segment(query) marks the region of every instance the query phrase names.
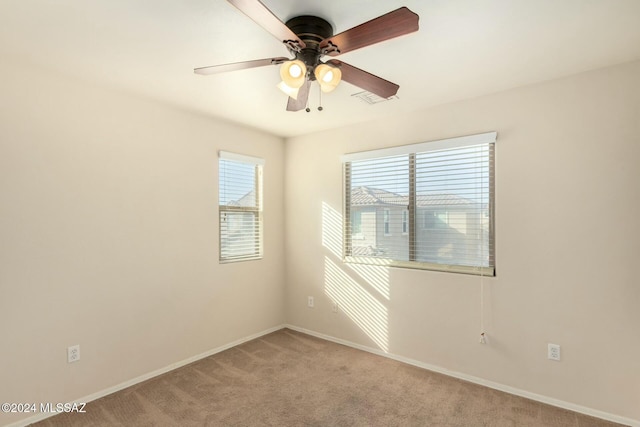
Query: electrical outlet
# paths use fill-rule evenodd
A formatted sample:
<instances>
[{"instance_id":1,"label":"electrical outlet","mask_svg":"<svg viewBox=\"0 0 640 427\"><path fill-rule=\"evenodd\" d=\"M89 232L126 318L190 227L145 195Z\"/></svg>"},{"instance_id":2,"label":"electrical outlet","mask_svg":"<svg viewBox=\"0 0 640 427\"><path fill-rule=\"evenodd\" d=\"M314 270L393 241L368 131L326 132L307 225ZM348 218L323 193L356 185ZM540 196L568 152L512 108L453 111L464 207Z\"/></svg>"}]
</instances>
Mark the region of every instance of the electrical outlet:
<instances>
[{"instance_id":1,"label":"electrical outlet","mask_svg":"<svg viewBox=\"0 0 640 427\"><path fill-rule=\"evenodd\" d=\"M338 304L337 302L333 302L332 308L332 312L337 313L338 311Z\"/></svg>"},{"instance_id":2,"label":"electrical outlet","mask_svg":"<svg viewBox=\"0 0 640 427\"><path fill-rule=\"evenodd\" d=\"M76 362L80 360L80 347L79 345L76 345L68 347L67 352L68 359L68 363L71 363Z\"/></svg>"},{"instance_id":3,"label":"electrical outlet","mask_svg":"<svg viewBox=\"0 0 640 427\"><path fill-rule=\"evenodd\" d=\"M560 361L561 359L561 349L560 345L556 344L549 343L548 346L548 358L549 360Z\"/></svg>"},{"instance_id":4,"label":"electrical outlet","mask_svg":"<svg viewBox=\"0 0 640 427\"><path fill-rule=\"evenodd\" d=\"M313 308L314 306L314 297L312 296L308 296L308 307Z\"/></svg>"}]
</instances>

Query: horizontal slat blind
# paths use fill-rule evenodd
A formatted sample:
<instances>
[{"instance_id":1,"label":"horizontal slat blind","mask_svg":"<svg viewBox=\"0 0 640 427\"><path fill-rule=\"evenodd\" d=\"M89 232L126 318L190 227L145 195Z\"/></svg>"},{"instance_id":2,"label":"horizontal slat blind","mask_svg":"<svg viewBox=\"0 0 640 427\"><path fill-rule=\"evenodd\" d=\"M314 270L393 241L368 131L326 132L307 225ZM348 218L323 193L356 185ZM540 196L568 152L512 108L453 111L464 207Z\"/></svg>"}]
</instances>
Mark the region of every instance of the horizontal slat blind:
<instances>
[{"instance_id":1,"label":"horizontal slat blind","mask_svg":"<svg viewBox=\"0 0 640 427\"><path fill-rule=\"evenodd\" d=\"M408 192L409 156L403 155L351 163L350 173L351 201L348 207L350 214L349 229L348 233L351 237L351 251L353 256L368 256L404 260L409 261L408 244L408 229L404 233L402 227L404 215L408 210Z\"/></svg>"},{"instance_id":2,"label":"horizontal slat blind","mask_svg":"<svg viewBox=\"0 0 640 427\"><path fill-rule=\"evenodd\" d=\"M262 163L253 158L239 155L235 156L230 156L226 153L221 152L219 163L219 216L220 238L220 261L226 262L258 259L262 257Z\"/></svg>"},{"instance_id":3,"label":"horizontal slat blind","mask_svg":"<svg viewBox=\"0 0 640 427\"><path fill-rule=\"evenodd\" d=\"M494 180L494 142L461 145L458 141L449 148L444 144L437 144L435 150L350 161L345 162L345 252L347 262L383 263L390 265L492 275L495 271L493 220ZM428 144L415 144L424 149Z\"/></svg>"},{"instance_id":4,"label":"horizontal slat blind","mask_svg":"<svg viewBox=\"0 0 640 427\"><path fill-rule=\"evenodd\" d=\"M489 233L489 203L490 199L489 154L489 143L483 145L416 154L416 186L417 244L415 248L415 261L424 262L468 266L489 267L493 243Z\"/></svg>"},{"instance_id":5,"label":"horizontal slat blind","mask_svg":"<svg viewBox=\"0 0 640 427\"><path fill-rule=\"evenodd\" d=\"M265 160L261 158L246 155L235 153L224 151L219 151L219 158L223 159L232 160L239 162L247 163L252 164L264 166L265 164Z\"/></svg>"},{"instance_id":6,"label":"horizontal slat blind","mask_svg":"<svg viewBox=\"0 0 640 427\"><path fill-rule=\"evenodd\" d=\"M341 156L342 163L355 161L372 159L432 151L484 144L495 143L497 138L497 132L486 132L488 133L477 134L419 143L385 148L373 150L345 154Z\"/></svg>"}]
</instances>

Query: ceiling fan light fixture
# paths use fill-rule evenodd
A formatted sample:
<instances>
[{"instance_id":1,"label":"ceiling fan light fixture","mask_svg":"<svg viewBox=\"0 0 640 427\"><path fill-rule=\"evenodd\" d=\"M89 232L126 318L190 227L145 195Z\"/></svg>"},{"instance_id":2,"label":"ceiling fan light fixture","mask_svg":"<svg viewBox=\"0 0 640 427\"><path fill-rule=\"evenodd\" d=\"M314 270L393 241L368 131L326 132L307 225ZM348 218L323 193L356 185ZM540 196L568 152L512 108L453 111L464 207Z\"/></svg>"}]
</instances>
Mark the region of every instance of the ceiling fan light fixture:
<instances>
[{"instance_id":1,"label":"ceiling fan light fixture","mask_svg":"<svg viewBox=\"0 0 640 427\"><path fill-rule=\"evenodd\" d=\"M291 60L283 63L280 69L280 75L283 81L288 87L293 88L300 88L304 83L306 79L306 67L304 63L300 60Z\"/></svg>"},{"instance_id":2,"label":"ceiling fan light fixture","mask_svg":"<svg viewBox=\"0 0 640 427\"><path fill-rule=\"evenodd\" d=\"M320 85L322 91L326 93L333 91L337 87L341 80L341 70L337 67L324 63L319 65L315 68L314 72L316 79Z\"/></svg>"},{"instance_id":3,"label":"ceiling fan light fixture","mask_svg":"<svg viewBox=\"0 0 640 427\"><path fill-rule=\"evenodd\" d=\"M297 100L298 95L299 91L299 88L294 88L289 86L283 81L282 81L276 85L280 90L288 96L292 98Z\"/></svg>"}]
</instances>

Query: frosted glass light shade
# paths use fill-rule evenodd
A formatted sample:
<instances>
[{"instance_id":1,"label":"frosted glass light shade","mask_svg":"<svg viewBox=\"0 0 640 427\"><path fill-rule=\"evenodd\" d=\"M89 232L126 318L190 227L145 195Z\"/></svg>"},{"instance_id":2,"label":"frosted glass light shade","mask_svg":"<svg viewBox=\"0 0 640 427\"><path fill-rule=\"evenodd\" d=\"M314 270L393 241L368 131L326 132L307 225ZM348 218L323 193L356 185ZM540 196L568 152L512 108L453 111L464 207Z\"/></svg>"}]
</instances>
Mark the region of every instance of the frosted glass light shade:
<instances>
[{"instance_id":1,"label":"frosted glass light shade","mask_svg":"<svg viewBox=\"0 0 640 427\"><path fill-rule=\"evenodd\" d=\"M276 85L283 92L290 97L297 100L297 97L299 92L299 88L293 88L289 86L283 81L282 81Z\"/></svg>"},{"instance_id":2,"label":"frosted glass light shade","mask_svg":"<svg viewBox=\"0 0 640 427\"><path fill-rule=\"evenodd\" d=\"M326 93L333 91L337 87L341 80L341 70L337 67L332 66L327 64L320 64L315 68L314 72L316 79L320 85L322 91Z\"/></svg>"},{"instance_id":3,"label":"frosted glass light shade","mask_svg":"<svg viewBox=\"0 0 640 427\"><path fill-rule=\"evenodd\" d=\"M283 63L280 69L280 75L283 81L288 87L293 88L300 88L304 83L306 79L306 66L302 61L298 60L286 61L288 62Z\"/></svg>"}]
</instances>

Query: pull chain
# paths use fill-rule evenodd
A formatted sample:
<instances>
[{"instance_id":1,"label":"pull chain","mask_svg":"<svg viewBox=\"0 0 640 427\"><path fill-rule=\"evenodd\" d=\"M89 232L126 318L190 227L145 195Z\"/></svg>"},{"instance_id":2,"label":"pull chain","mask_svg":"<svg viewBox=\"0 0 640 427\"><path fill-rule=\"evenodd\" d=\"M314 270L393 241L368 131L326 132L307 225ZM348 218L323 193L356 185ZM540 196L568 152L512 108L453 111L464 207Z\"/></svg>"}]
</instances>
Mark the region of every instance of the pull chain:
<instances>
[{"instance_id":1,"label":"pull chain","mask_svg":"<svg viewBox=\"0 0 640 427\"><path fill-rule=\"evenodd\" d=\"M319 102L318 111L323 111L322 102L322 91L320 87L319 85ZM306 106L305 110L308 114L311 110L309 106L309 98L307 98Z\"/></svg>"}]
</instances>

